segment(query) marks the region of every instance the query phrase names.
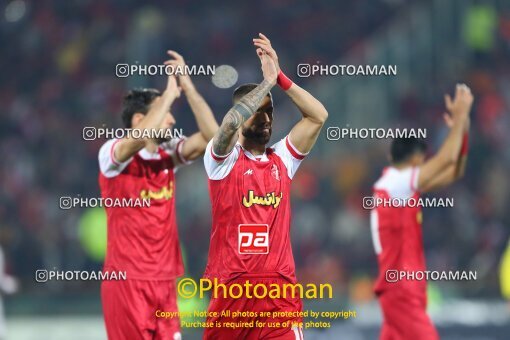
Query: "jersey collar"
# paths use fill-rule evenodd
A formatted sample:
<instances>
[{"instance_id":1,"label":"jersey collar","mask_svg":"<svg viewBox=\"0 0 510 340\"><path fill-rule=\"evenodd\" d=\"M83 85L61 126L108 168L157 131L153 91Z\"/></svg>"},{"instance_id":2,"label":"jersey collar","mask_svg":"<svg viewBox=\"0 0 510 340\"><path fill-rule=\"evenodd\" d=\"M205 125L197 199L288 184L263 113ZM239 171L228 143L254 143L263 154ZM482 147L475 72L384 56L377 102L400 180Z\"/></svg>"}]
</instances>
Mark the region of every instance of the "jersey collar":
<instances>
[{"instance_id":1,"label":"jersey collar","mask_svg":"<svg viewBox=\"0 0 510 340\"><path fill-rule=\"evenodd\" d=\"M237 142L236 145L240 145L239 146L246 156L250 159L256 161L264 162L268 162L269 160L269 158L267 156L266 151L261 155L257 156L253 155L250 151L246 150L241 144L240 142Z\"/></svg>"}]
</instances>

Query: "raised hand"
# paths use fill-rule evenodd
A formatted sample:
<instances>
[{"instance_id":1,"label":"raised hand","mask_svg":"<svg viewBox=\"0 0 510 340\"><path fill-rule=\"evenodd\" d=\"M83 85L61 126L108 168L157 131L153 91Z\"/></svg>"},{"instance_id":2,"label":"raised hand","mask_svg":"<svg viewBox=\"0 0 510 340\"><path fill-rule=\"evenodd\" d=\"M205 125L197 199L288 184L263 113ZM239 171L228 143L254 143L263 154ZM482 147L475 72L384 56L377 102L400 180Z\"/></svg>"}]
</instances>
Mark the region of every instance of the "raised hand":
<instances>
[{"instance_id":1,"label":"raised hand","mask_svg":"<svg viewBox=\"0 0 510 340\"><path fill-rule=\"evenodd\" d=\"M165 90L163 94L164 96L168 96L172 100L179 97L180 96L181 90L177 83L176 77L173 75L169 75L168 78L167 85Z\"/></svg>"},{"instance_id":2,"label":"raised hand","mask_svg":"<svg viewBox=\"0 0 510 340\"><path fill-rule=\"evenodd\" d=\"M171 50L167 50L167 54L174 59L172 59L165 61L164 65L171 65L174 69L174 73L177 68L179 69L179 84L184 91L195 88L189 75L185 73L185 66L186 64L184 59L178 52Z\"/></svg>"},{"instance_id":3,"label":"raised hand","mask_svg":"<svg viewBox=\"0 0 510 340\"><path fill-rule=\"evenodd\" d=\"M443 112L443 117L445 124L448 128L452 128L454 123L452 118L450 114L446 112L444 114Z\"/></svg>"},{"instance_id":4,"label":"raised hand","mask_svg":"<svg viewBox=\"0 0 510 340\"><path fill-rule=\"evenodd\" d=\"M259 38L254 38L253 40L253 44L258 48L256 49L261 49L266 52L268 56L272 59L276 66L277 74L280 70L277 53L276 52L272 46L270 41L264 34L260 33L259 34Z\"/></svg>"},{"instance_id":5,"label":"raised hand","mask_svg":"<svg viewBox=\"0 0 510 340\"><path fill-rule=\"evenodd\" d=\"M460 118L468 118L474 98L469 87L464 84L457 84L454 98L452 99L447 93L445 96L445 104L447 111L453 115L453 119Z\"/></svg>"},{"instance_id":6,"label":"raised hand","mask_svg":"<svg viewBox=\"0 0 510 340\"><path fill-rule=\"evenodd\" d=\"M275 84L278 76L278 72L275 63L271 57L263 50L259 48L256 51L261 63L261 67L264 79L265 80L272 86Z\"/></svg>"}]
</instances>

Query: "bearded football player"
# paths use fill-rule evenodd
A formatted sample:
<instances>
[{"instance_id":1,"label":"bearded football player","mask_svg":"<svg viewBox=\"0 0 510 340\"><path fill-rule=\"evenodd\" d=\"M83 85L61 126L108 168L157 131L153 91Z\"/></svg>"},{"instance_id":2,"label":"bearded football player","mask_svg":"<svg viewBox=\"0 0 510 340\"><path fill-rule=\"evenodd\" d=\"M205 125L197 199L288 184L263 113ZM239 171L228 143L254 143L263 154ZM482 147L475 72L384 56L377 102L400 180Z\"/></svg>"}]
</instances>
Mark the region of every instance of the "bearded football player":
<instances>
[{"instance_id":1,"label":"bearded football player","mask_svg":"<svg viewBox=\"0 0 510 340\"><path fill-rule=\"evenodd\" d=\"M280 286L296 283L295 267L290 240L291 215L290 194L292 180L299 166L314 145L328 114L323 105L309 93L286 77L280 69L277 55L266 35L260 34L253 41L262 68L263 80L260 84L245 84L235 90L233 96L233 106L226 114L218 131L208 145L204 157L204 162L209 180L209 189L212 207L212 229L207 267L204 276L226 285L250 283L251 285ZM204 339L303 339L299 313L302 309L301 299L290 292L284 297L276 298L271 297L248 299L247 295L253 296L253 292L245 291L241 299L227 296L212 296L208 312L220 312L224 310L255 312L280 312L281 317L270 318L260 317L241 319L248 322L259 321L263 324L274 322L287 325L283 327L228 328L222 327L206 328ZM285 138L270 147L266 147L271 137L274 111L271 90L276 83L290 98L302 116ZM240 319L221 317L208 317L208 322L234 322Z\"/></svg>"}]
</instances>

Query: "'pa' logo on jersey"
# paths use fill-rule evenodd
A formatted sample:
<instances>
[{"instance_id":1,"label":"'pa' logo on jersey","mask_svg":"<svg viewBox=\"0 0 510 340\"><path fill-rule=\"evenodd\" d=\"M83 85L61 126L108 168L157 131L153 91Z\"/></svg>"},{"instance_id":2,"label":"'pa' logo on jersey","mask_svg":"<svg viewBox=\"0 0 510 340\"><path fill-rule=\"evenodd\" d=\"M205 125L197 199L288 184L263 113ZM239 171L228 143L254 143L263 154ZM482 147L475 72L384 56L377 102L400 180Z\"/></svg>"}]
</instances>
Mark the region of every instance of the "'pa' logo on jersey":
<instances>
[{"instance_id":1,"label":"'pa' logo on jersey","mask_svg":"<svg viewBox=\"0 0 510 340\"><path fill-rule=\"evenodd\" d=\"M278 168L276 164L273 164L271 170L271 174L275 179L279 181L280 180L280 176Z\"/></svg>"},{"instance_id":2,"label":"'pa' logo on jersey","mask_svg":"<svg viewBox=\"0 0 510 340\"><path fill-rule=\"evenodd\" d=\"M268 229L269 229L267 224L240 224L238 234L238 243L239 247L238 249L240 254L269 254L269 234Z\"/></svg>"}]
</instances>

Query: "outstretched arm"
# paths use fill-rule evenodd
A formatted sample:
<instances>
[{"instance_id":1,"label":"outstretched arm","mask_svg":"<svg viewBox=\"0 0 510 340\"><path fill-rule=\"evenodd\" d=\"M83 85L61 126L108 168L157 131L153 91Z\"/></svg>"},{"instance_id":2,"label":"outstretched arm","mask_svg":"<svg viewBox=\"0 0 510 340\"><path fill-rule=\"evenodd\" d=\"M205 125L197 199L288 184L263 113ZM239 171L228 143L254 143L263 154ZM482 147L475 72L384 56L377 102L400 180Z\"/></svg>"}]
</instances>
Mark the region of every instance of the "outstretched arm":
<instances>
[{"instance_id":1,"label":"outstretched arm","mask_svg":"<svg viewBox=\"0 0 510 340\"><path fill-rule=\"evenodd\" d=\"M196 89L192 81L190 76L184 73L185 74L179 75L179 85L184 93L196 120L199 130L200 131L192 135L183 142L181 154L187 160L194 160L203 154L208 141L211 140L218 129L218 125L211 109L205 100ZM185 62L182 56L178 53L174 51L168 51L169 55L175 59L169 60L164 64L184 68Z\"/></svg>"},{"instance_id":2,"label":"outstretched arm","mask_svg":"<svg viewBox=\"0 0 510 340\"><path fill-rule=\"evenodd\" d=\"M328 113L323 104L308 92L288 79L282 72L279 67L278 58L276 52L272 47L269 39L260 32L258 38L253 39L254 45L264 50L273 60L277 66L278 76L278 83L297 107L302 114L302 118L292 129L289 135L291 143L302 153L308 153L315 143L322 127L328 117Z\"/></svg>"},{"instance_id":3,"label":"outstretched arm","mask_svg":"<svg viewBox=\"0 0 510 340\"><path fill-rule=\"evenodd\" d=\"M261 50L257 51L261 64L264 80L258 86L239 100L227 113L213 139L213 152L217 155L222 156L228 154L233 148L238 138L238 130L246 120L247 120L256 112L264 98L276 83L277 74L275 64L267 54Z\"/></svg>"},{"instance_id":4,"label":"outstretched arm","mask_svg":"<svg viewBox=\"0 0 510 340\"><path fill-rule=\"evenodd\" d=\"M437 154L420 167L420 171L418 181L418 189L423 192L429 191L439 187L445 179L440 177L446 176L446 181L450 181L457 172L463 171L462 160L459 160L463 137L473 100L473 96L469 88L466 85L462 84L456 87L455 98L452 100L449 95L445 95L445 102L447 110L451 113L452 119L450 131L446 139ZM457 170L455 169L457 164L459 164ZM450 170L450 174L444 172Z\"/></svg>"},{"instance_id":5,"label":"outstretched arm","mask_svg":"<svg viewBox=\"0 0 510 340\"><path fill-rule=\"evenodd\" d=\"M168 77L167 86L160 98L155 99L148 112L138 125L137 128L141 130L148 129L158 129L163 121L168 112L170 107L176 98L180 97L180 90L177 85L177 81L173 75ZM151 140L148 138L139 138L125 137L118 142L114 149L114 156L115 160L121 163L126 161L147 145Z\"/></svg>"},{"instance_id":6,"label":"outstretched arm","mask_svg":"<svg viewBox=\"0 0 510 340\"><path fill-rule=\"evenodd\" d=\"M467 162L468 150L468 138L469 126L470 122L468 117L465 123L464 133L463 138L461 149L458 156L457 161L453 164L449 165L443 172L436 177L432 179L426 187L422 188L422 192L428 192L440 189L447 186L460 179L464 176L466 166ZM446 125L451 129L453 126L453 120L449 114L445 113L445 117Z\"/></svg>"},{"instance_id":7,"label":"outstretched arm","mask_svg":"<svg viewBox=\"0 0 510 340\"><path fill-rule=\"evenodd\" d=\"M292 144L302 153L307 153L312 149L325 122L328 116L328 113L323 105L314 97L311 94L294 83L286 92L302 114L302 118L291 130L289 137Z\"/></svg>"}]
</instances>

